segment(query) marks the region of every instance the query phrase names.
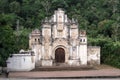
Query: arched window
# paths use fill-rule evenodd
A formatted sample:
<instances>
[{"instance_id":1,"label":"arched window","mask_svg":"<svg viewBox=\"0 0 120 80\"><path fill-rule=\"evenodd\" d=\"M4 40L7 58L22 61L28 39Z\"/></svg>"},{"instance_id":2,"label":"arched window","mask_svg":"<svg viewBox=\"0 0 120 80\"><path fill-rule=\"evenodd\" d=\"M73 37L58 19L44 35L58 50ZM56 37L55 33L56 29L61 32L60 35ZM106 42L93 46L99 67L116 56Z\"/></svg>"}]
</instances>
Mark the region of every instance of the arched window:
<instances>
[{"instance_id":1,"label":"arched window","mask_svg":"<svg viewBox=\"0 0 120 80\"><path fill-rule=\"evenodd\" d=\"M85 42L85 39L83 39L83 42Z\"/></svg>"},{"instance_id":2,"label":"arched window","mask_svg":"<svg viewBox=\"0 0 120 80\"><path fill-rule=\"evenodd\" d=\"M82 42L82 39L80 39L80 42Z\"/></svg>"},{"instance_id":3,"label":"arched window","mask_svg":"<svg viewBox=\"0 0 120 80\"><path fill-rule=\"evenodd\" d=\"M35 37L35 43L37 41Z\"/></svg>"},{"instance_id":4,"label":"arched window","mask_svg":"<svg viewBox=\"0 0 120 80\"><path fill-rule=\"evenodd\" d=\"M40 39L38 39L38 43L40 44Z\"/></svg>"}]
</instances>

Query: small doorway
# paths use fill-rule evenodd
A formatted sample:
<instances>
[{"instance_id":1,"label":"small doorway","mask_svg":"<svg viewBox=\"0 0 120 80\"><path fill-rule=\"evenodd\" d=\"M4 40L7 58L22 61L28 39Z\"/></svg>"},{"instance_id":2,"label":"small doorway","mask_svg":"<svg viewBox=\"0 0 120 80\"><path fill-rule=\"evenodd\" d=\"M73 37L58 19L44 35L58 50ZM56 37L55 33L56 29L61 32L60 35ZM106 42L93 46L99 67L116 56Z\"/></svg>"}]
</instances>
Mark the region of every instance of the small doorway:
<instances>
[{"instance_id":1,"label":"small doorway","mask_svg":"<svg viewBox=\"0 0 120 80\"><path fill-rule=\"evenodd\" d=\"M64 63L65 61L65 50L62 48L57 48L55 51L55 62L58 63Z\"/></svg>"}]
</instances>

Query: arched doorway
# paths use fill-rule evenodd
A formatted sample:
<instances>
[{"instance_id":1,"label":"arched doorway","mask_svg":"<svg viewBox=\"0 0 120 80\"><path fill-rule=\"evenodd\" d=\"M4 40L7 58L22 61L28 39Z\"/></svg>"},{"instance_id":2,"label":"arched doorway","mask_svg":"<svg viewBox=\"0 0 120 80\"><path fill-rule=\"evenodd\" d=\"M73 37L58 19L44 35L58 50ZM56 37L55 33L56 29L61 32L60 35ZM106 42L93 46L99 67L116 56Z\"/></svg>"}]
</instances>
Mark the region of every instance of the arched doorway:
<instances>
[{"instance_id":1,"label":"arched doorway","mask_svg":"<svg viewBox=\"0 0 120 80\"><path fill-rule=\"evenodd\" d=\"M55 51L55 62L58 63L64 63L65 61L65 50L62 48L57 48Z\"/></svg>"}]
</instances>

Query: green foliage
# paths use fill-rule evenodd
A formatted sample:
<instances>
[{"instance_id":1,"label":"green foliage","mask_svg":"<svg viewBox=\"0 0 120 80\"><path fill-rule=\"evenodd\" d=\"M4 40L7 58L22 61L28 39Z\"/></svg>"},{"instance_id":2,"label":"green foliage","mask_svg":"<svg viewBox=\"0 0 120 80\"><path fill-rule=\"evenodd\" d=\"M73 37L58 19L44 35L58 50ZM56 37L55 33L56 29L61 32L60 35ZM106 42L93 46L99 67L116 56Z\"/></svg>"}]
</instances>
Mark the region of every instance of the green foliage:
<instances>
[{"instance_id":1,"label":"green foliage","mask_svg":"<svg viewBox=\"0 0 120 80\"><path fill-rule=\"evenodd\" d=\"M23 28L25 29L22 29L18 31L14 31L14 34L16 39L15 44L16 48L16 52L17 52L21 49L27 50L29 47L28 42L29 44L29 33L32 31L29 29Z\"/></svg>"},{"instance_id":2,"label":"green foliage","mask_svg":"<svg viewBox=\"0 0 120 80\"><path fill-rule=\"evenodd\" d=\"M9 15L7 14L8 15L2 14L0 16L1 17L0 20L0 66L6 66L6 61L9 55L15 53L16 53L21 49L27 49L28 47L28 33L31 31L28 29L22 29L20 34L19 35L12 33L15 32L12 27L14 24L12 24L12 19L14 22L14 18L10 13Z\"/></svg>"},{"instance_id":3,"label":"green foliage","mask_svg":"<svg viewBox=\"0 0 120 80\"><path fill-rule=\"evenodd\" d=\"M10 11L14 13L19 13L20 11L20 3L15 1L14 1L10 3L9 8L10 6Z\"/></svg>"},{"instance_id":4,"label":"green foliage","mask_svg":"<svg viewBox=\"0 0 120 80\"><path fill-rule=\"evenodd\" d=\"M120 0L0 0L0 37L1 35L0 44L0 65L5 65L5 61L6 59L9 55L10 54L18 52L21 49L27 49L28 47L28 36L31 30L35 28L40 28L42 20L47 16L49 17L50 16L55 12L53 11L59 8L63 8L70 19L73 18L74 18L78 19L79 27L79 29L84 29L87 31L88 39L88 45L102 46L101 47L101 57L102 63L104 63L112 65L120 68L120 50L120 9ZM17 20L19 20L19 25L17 24ZM19 28L21 29L17 29L17 25Z\"/></svg>"},{"instance_id":5,"label":"green foliage","mask_svg":"<svg viewBox=\"0 0 120 80\"><path fill-rule=\"evenodd\" d=\"M120 56L119 58L120 54L120 42L119 41L117 42L113 42L113 40L111 38L102 36L98 36L98 37L94 39L92 38L88 38L88 45L101 46L101 62L107 64L120 68Z\"/></svg>"},{"instance_id":6,"label":"green foliage","mask_svg":"<svg viewBox=\"0 0 120 80\"><path fill-rule=\"evenodd\" d=\"M1 18L3 19L0 19L6 23L3 23L12 27L14 30L15 26L17 17L15 14L2 14L1 16L3 16Z\"/></svg>"},{"instance_id":7,"label":"green foliage","mask_svg":"<svg viewBox=\"0 0 120 80\"><path fill-rule=\"evenodd\" d=\"M0 13L5 13L9 12L8 5L9 5L8 0L0 0Z\"/></svg>"},{"instance_id":8,"label":"green foliage","mask_svg":"<svg viewBox=\"0 0 120 80\"><path fill-rule=\"evenodd\" d=\"M120 54L119 51L120 53L120 42L110 42L112 43L107 43L103 49L104 51L102 54L103 59L102 59L104 63L114 66L120 68L120 62L119 64L120 60L120 56L119 58Z\"/></svg>"},{"instance_id":9,"label":"green foliage","mask_svg":"<svg viewBox=\"0 0 120 80\"><path fill-rule=\"evenodd\" d=\"M7 58L9 55L10 54L14 52L13 44L14 44L13 30L12 29L10 26L4 25L6 26L1 26L0 29L0 37L1 35L0 44L0 66L3 65L4 67L5 63L5 62Z\"/></svg>"},{"instance_id":10,"label":"green foliage","mask_svg":"<svg viewBox=\"0 0 120 80\"><path fill-rule=\"evenodd\" d=\"M102 20L104 21L100 21L98 24L98 33L100 34L104 34L102 35L107 36L111 37L112 35L112 24L115 22L112 20Z\"/></svg>"}]
</instances>

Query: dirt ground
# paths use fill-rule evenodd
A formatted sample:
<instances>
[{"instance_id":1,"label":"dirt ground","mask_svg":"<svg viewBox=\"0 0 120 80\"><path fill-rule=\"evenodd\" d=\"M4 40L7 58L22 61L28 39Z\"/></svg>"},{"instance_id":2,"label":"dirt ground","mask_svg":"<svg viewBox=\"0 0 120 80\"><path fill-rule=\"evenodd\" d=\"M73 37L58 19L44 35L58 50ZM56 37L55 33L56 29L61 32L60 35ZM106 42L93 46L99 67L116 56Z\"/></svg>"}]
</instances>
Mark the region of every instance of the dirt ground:
<instances>
[{"instance_id":1,"label":"dirt ground","mask_svg":"<svg viewBox=\"0 0 120 80\"><path fill-rule=\"evenodd\" d=\"M65 71L67 70L57 71L37 71L23 72L10 72L9 77L10 78L54 78L58 77L56 78L67 77L72 77L70 78L75 77L103 77L101 76L106 77L112 77L110 76L115 77L119 77L120 79L120 69L112 67L112 66L101 64L103 65L95 66L94 65L95 71L94 69L88 70L74 70L76 71L71 70L67 71L69 70ZM5 78L6 77L5 73L1 75L0 74L0 78Z\"/></svg>"}]
</instances>

